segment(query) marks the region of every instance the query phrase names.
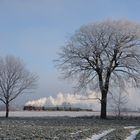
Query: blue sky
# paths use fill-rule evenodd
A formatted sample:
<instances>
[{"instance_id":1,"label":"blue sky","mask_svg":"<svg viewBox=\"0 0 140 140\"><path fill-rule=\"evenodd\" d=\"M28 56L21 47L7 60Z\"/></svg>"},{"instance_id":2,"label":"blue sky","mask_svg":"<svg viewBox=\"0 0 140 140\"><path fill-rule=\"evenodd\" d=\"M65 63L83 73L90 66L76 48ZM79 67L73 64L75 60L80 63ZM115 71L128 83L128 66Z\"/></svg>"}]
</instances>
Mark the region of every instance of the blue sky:
<instances>
[{"instance_id":1,"label":"blue sky","mask_svg":"<svg viewBox=\"0 0 140 140\"><path fill-rule=\"evenodd\" d=\"M51 95L54 96L59 92L66 93L73 93L72 83L64 80L59 80L60 73L55 67L53 60L57 58L57 52L59 52L61 46L63 46L68 38L82 25L106 19L129 19L133 21L140 22L140 8L140 0L0 0L0 56L13 55L22 58L30 71L37 73L40 78L38 83L38 87L35 93L28 95L22 97L23 102L33 98L34 99Z\"/></svg>"}]
</instances>

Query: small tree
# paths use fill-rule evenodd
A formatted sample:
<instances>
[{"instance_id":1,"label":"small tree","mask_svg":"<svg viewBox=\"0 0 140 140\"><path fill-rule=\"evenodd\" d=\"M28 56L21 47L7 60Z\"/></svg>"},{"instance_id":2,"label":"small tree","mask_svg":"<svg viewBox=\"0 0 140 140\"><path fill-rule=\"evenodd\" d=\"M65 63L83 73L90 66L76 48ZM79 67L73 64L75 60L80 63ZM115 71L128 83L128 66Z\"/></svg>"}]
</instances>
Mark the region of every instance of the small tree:
<instances>
[{"instance_id":1,"label":"small tree","mask_svg":"<svg viewBox=\"0 0 140 140\"><path fill-rule=\"evenodd\" d=\"M0 100L5 104L6 110L6 117L8 117L9 113L9 105L11 101L12 101L20 95L24 93L24 92L28 92L35 87L37 78L38 77L34 75L27 70L23 62L19 59L12 56L7 56L4 58L0 58Z\"/></svg>"},{"instance_id":2,"label":"small tree","mask_svg":"<svg viewBox=\"0 0 140 140\"><path fill-rule=\"evenodd\" d=\"M118 118L120 118L122 114L123 113L127 113L123 111L125 110L123 109L126 109L126 105L128 101L127 96L127 95L124 91L124 90L119 89L117 90L116 88L116 91L114 95L112 93L111 96L111 100L110 98L111 102L111 108L114 110L112 110Z\"/></svg>"},{"instance_id":3,"label":"small tree","mask_svg":"<svg viewBox=\"0 0 140 140\"><path fill-rule=\"evenodd\" d=\"M140 78L140 27L139 25L129 21L124 21L120 20L118 21L106 21L99 23L95 23L83 26L73 35L67 43L62 49L59 60L58 61L59 67L63 73L65 78L73 78L77 80L79 89L83 89L83 87L90 87L89 85L96 86L96 88L99 88L101 95L101 111L100 118L107 118L107 97L109 89L113 82L119 83L120 82L125 85L125 80L129 83L133 83L137 86L139 82Z\"/></svg>"}]
</instances>

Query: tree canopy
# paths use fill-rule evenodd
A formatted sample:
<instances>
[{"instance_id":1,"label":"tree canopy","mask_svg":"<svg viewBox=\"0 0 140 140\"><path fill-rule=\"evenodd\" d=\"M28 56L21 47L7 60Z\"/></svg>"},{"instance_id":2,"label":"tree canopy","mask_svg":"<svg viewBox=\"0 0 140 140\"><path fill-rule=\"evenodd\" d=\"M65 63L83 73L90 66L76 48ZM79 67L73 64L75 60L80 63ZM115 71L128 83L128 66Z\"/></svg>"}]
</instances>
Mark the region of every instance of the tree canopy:
<instances>
[{"instance_id":1,"label":"tree canopy","mask_svg":"<svg viewBox=\"0 0 140 140\"><path fill-rule=\"evenodd\" d=\"M140 25L136 23L130 21L122 20L106 20L108 21L99 22L83 26L78 30L75 33L62 48L61 52L59 54L60 57L58 61L59 67L63 73L65 78L76 78L78 83L78 87L81 89L90 85L91 85L95 88L96 87L100 89L101 95L101 118L106 118L106 112L107 94L109 91L109 87L114 84L118 84L121 82L122 85L125 86L126 82L138 86L140 79Z\"/></svg>"}]
</instances>

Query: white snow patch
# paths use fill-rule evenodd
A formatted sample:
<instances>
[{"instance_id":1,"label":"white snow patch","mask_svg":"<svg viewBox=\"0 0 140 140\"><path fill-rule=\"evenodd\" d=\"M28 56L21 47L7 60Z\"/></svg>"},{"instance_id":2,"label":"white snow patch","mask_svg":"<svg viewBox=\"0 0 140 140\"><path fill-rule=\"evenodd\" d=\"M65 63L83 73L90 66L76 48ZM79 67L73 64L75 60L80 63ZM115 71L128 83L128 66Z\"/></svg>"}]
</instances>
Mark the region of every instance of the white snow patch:
<instances>
[{"instance_id":1,"label":"white snow patch","mask_svg":"<svg viewBox=\"0 0 140 140\"><path fill-rule=\"evenodd\" d=\"M116 129L109 129L111 130L106 130L99 134L97 134L93 135L91 139L89 140L98 140L110 133ZM88 140L88 139L87 138L87 140Z\"/></svg>"},{"instance_id":2,"label":"white snow patch","mask_svg":"<svg viewBox=\"0 0 140 140\"><path fill-rule=\"evenodd\" d=\"M135 140L135 139L137 135L140 131L140 129L136 130L134 130L132 131L130 136L129 136L124 140Z\"/></svg>"},{"instance_id":3,"label":"white snow patch","mask_svg":"<svg viewBox=\"0 0 140 140\"><path fill-rule=\"evenodd\" d=\"M137 127L135 126L128 126L124 127L124 129L135 129Z\"/></svg>"},{"instance_id":4,"label":"white snow patch","mask_svg":"<svg viewBox=\"0 0 140 140\"><path fill-rule=\"evenodd\" d=\"M66 116L71 117L75 117L88 116L99 115L100 112L96 112L82 111L77 112L75 111L10 111L9 114L10 117L62 117ZM0 111L0 117L5 115L5 111Z\"/></svg>"},{"instance_id":5,"label":"white snow patch","mask_svg":"<svg viewBox=\"0 0 140 140\"><path fill-rule=\"evenodd\" d=\"M80 130L76 132L71 133L67 135L63 135L66 136L72 135L70 136L73 137L73 135L78 135L80 133L91 130L89 129L83 129L85 130ZM58 139L58 136L60 135L56 136L55 135L54 139Z\"/></svg>"},{"instance_id":6,"label":"white snow patch","mask_svg":"<svg viewBox=\"0 0 140 140\"><path fill-rule=\"evenodd\" d=\"M74 133L70 133L70 135L74 135L87 131L91 130L89 129L86 129L82 130L81 132L81 130Z\"/></svg>"}]
</instances>

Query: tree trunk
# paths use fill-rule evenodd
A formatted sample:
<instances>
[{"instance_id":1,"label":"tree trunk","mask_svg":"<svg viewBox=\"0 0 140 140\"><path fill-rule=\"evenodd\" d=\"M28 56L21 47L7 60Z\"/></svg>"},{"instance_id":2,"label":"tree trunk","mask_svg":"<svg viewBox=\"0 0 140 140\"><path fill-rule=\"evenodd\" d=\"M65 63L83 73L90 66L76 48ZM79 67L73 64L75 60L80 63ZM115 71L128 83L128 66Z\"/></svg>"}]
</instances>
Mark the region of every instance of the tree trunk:
<instances>
[{"instance_id":1,"label":"tree trunk","mask_svg":"<svg viewBox=\"0 0 140 140\"><path fill-rule=\"evenodd\" d=\"M102 92L101 106L101 111L100 118L102 119L106 119L107 117L107 93L106 92Z\"/></svg>"},{"instance_id":2,"label":"tree trunk","mask_svg":"<svg viewBox=\"0 0 140 140\"><path fill-rule=\"evenodd\" d=\"M9 103L7 101L6 106L6 116L4 117L8 118L9 116Z\"/></svg>"},{"instance_id":3,"label":"tree trunk","mask_svg":"<svg viewBox=\"0 0 140 140\"><path fill-rule=\"evenodd\" d=\"M120 105L119 107L118 105L118 117L122 116L121 115Z\"/></svg>"}]
</instances>

